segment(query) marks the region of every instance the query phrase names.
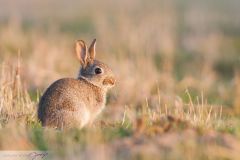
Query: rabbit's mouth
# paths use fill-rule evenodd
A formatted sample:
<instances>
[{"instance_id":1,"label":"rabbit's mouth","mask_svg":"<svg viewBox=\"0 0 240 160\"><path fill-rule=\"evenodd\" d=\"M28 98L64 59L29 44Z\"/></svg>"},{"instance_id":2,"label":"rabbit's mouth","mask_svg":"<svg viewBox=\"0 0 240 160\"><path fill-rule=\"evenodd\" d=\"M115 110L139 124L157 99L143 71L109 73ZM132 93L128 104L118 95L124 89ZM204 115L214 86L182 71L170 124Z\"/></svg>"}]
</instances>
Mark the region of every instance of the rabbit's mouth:
<instances>
[{"instance_id":1,"label":"rabbit's mouth","mask_svg":"<svg viewBox=\"0 0 240 160\"><path fill-rule=\"evenodd\" d=\"M112 86L115 85L115 81L116 82L115 78L111 77L106 77L103 81L103 85L108 85Z\"/></svg>"}]
</instances>

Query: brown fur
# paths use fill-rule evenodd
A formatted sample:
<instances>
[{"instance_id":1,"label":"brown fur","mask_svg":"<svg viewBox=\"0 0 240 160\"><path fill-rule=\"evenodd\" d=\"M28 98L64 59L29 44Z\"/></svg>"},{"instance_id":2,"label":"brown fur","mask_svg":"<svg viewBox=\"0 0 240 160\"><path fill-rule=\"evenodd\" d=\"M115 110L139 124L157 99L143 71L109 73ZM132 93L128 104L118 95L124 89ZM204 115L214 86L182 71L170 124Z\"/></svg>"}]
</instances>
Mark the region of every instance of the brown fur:
<instances>
[{"instance_id":1,"label":"brown fur","mask_svg":"<svg viewBox=\"0 0 240 160\"><path fill-rule=\"evenodd\" d=\"M77 56L82 67L79 74L78 79L66 78L58 80L51 85L50 86L43 95L40 101L38 111L38 117L41 122L43 126L47 126L57 128L63 128L82 127L89 123L91 123L102 110L105 105L106 93L108 89L114 85L115 81L114 77L110 68L105 64L94 59L95 57L95 48L96 40L94 40L91 45L89 49L91 53L89 53L86 46L84 41L77 41L76 48ZM95 74L95 68L99 67L103 70L103 74Z\"/></svg>"},{"instance_id":2,"label":"brown fur","mask_svg":"<svg viewBox=\"0 0 240 160\"><path fill-rule=\"evenodd\" d=\"M81 117L74 117L71 112L78 112L78 108L82 107L83 104L89 104L86 106L90 112L95 113L99 112L103 108L99 108L95 106L104 106L105 100L105 92L101 89L95 86L83 79L77 79L65 78L59 80L55 82L50 86L42 97L40 101L38 115L40 120L44 126L48 126L60 128L67 125L69 126L66 128L73 127L73 125L82 126ZM63 112L64 110L65 114L57 113L55 111ZM94 115L91 119L95 119ZM66 96L70 94L72 96Z\"/></svg>"}]
</instances>

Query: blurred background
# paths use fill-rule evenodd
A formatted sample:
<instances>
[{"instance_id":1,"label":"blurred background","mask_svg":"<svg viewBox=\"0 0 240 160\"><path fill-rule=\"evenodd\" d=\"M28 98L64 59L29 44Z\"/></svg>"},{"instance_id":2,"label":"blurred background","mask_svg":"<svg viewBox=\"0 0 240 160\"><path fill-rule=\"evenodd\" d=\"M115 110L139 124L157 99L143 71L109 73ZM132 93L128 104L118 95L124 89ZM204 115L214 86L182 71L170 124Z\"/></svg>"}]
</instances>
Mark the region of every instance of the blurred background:
<instances>
[{"instance_id":1,"label":"blurred background","mask_svg":"<svg viewBox=\"0 0 240 160\"><path fill-rule=\"evenodd\" d=\"M41 0L0 0L0 150L39 150L50 151L55 159L165 159L234 159L238 160L240 151L240 17L240 0L234 0L131 0ZM97 40L96 57L110 66L117 77L117 82L115 88L111 89L107 97L107 105L103 113L92 125L80 130L76 128L72 130L60 132L54 129L43 128L37 119L36 112L39 98L49 85L58 79L65 77L77 77L80 65L74 52L75 40L82 39L89 45L95 37Z\"/></svg>"},{"instance_id":2,"label":"blurred background","mask_svg":"<svg viewBox=\"0 0 240 160\"><path fill-rule=\"evenodd\" d=\"M194 101L198 95L204 94L209 104L234 108L235 113L240 112L240 19L239 0L223 0L213 1L203 0L199 1L185 0L120 0L109 0L93 1L83 0L79 1L71 0L43 0L39 1L17 0L0 0L0 64L5 65L9 63L16 63L20 52L21 71L25 84L31 94L31 98L35 100L37 89L41 93L55 80L64 77L76 77L80 66L74 54L74 42L78 39L83 39L89 44L95 37L97 41L97 58L103 61L112 67L117 77L117 86L109 93L108 104L117 110L127 105L135 107L147 101L149 106L154 106L159 103L159 95L161 99L161 103L170 105L180 98L183 102L187 99L186 90L192 95Z\"/></svg>"}]
</instances>

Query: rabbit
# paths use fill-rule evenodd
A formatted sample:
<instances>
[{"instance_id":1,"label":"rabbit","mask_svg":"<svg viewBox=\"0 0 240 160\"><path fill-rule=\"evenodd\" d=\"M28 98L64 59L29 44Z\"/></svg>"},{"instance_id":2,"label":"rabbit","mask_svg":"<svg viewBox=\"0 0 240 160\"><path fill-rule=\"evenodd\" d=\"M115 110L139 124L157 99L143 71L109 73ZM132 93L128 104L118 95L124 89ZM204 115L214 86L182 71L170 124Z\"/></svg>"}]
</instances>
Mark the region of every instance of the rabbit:
<instances>
[{"instance_id":1,"label":"rabbit","mask_svg":"<svg viewBox=\"0 0 240 160\"><path fill-rule=\"evenodd\" d=\"M96 52L95 50L96 42L95 38L90 45L89 49L83 40L78 40L75 45L75 50L77 58L81 65L79 73L77 79L71 78L66 78L60 79L56 81L52 84L47 89L41 98L39 103L38 110L38 117L43 126L47 127L51 127L61 129L66 129L75 127L80 128L92 123L94 120L101 112L105 106L106 99L106 95L107 91L115 85L115 77L111 69L105 64L95 59Z\"/></svg>"}]
</instances>

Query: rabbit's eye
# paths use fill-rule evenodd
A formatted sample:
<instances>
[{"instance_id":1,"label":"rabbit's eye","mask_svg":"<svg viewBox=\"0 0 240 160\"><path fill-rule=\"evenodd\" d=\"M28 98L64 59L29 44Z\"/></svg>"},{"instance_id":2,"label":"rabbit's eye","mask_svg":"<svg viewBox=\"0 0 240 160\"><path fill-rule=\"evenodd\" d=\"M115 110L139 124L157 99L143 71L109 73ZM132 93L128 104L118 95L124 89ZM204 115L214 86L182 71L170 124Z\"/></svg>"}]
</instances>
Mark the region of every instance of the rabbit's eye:
<instances>
[{"instance_id":1,"label":"rabbit's eye","mask_svg":"<svg viewBox=\"0 0 240 160\"><path fill-rule=\"evenodd\" d=\"M102 69L100 68L95 68L95 74L101 74L102 73Z\"/></svg>"}]
</instances>

